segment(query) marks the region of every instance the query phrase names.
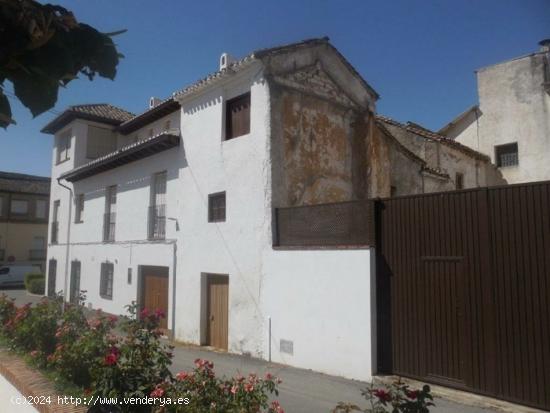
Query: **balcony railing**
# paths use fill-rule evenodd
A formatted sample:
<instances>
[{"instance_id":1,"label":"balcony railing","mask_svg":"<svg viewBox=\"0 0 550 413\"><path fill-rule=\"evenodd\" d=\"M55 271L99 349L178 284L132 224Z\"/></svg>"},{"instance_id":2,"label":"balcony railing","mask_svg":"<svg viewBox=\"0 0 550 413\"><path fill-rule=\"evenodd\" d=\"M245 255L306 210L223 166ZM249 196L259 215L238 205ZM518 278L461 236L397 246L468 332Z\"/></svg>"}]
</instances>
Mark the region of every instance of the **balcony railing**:
<instances>
[{"instance_id":1,"label":"balcony railing","mask_svg":"<svg viewBox=\"0 0 550 413\"><path fill-rule=\"evenodd\" d=\"M338 203L282 208L275 208L275 216L276 224L275 229L274 246L287 247L344 246L365 246L374 245L374 210L372 201L351 201Z\"/></svg>"},{"instance_id":2,"label":"balcony railing","mask_svg":"<svg viewBox=\"0 0 550 413\"><path fill-rule=\"evenodd\" d=\"M105 213L104 216L103 237L103 241L106 242L113 242L115 239L116 214L116 213L112 212L110 213Z\"/></svg>"},{"instance_id":3,"label":"balcony railing","mask_svg":"<svg viewBox=\"0 0 550 413\"><path fill-rule=\"evenodd\" d=\"M150 206L148 213L148 239L165 239L166 219L166 209L165 205L157 205L155 206Z\"/></svg>"},{"instance_id":4,"label":"balcony railing","mask_svg":"<svg viewBox=\"0 0 550 413\"><path fill-rule=\"evenodd\" d=\"M58 242L58 237L59 223L55 221L53 221L51 225L51 243L53 244L57 244Z\"/></svg>"},{"instance_id":5,"label":"balcony railing","mask_svg":"<svg viewBox=\"0 0 550 413\"><path fill-rule=\"evenodd\" d=\"M30 249L29 252L29 260L42 260L46 259L46 250L44 249Z\"/></svg>"}]
</instances>

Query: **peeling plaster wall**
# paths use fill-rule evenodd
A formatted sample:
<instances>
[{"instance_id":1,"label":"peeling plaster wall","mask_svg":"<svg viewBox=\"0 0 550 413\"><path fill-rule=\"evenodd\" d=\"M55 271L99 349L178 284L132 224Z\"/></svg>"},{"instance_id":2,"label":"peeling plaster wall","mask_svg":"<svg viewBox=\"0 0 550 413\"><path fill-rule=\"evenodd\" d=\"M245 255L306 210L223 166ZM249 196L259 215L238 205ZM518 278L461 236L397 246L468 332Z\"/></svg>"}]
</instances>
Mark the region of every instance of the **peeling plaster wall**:
<instances>
[{"instance_id":1,"label":"peeling plaster wall","mask_svg":"<svg viewBox=\"0 0 550 413\"><path fill-rule=\"evenodd\" d=\"M550 94L545 91L543 86L545 65L543 53L536 53L531 55L481 69L477 73L478 90L481 114L479 118L479 130L474 130L475 124L456 136L456 140L490 156L495 162L495 146L514 142L518 142L519 165L501 168L504 178L510 183L517 183L550 179Z\"/></svg>"}]
</instances>

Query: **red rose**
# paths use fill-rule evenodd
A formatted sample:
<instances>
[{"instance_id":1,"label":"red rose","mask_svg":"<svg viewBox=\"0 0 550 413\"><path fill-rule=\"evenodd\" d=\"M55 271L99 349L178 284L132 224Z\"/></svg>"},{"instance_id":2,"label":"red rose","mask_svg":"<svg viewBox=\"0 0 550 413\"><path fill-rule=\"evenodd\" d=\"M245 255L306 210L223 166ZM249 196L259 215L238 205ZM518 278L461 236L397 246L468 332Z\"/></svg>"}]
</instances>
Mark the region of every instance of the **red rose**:
<instances>
[{"instance_id":1,"label":"red rose","mask_svg":"<svg viewBox=\"0 0 550 413\"><path fill-rule=\"evenodd\" d=\"M380 401L384 402L388 402L391 400L391 396L390 393L385 390L381 389L376 389L373 393Z\"/></svg>"},{"instance_id":2,"label":"red rose","mask_svg":"<svg viewBox=\"0 0 550 413\"><path fill-rule=\"evenodd\" d=\"M107 365L111 366L116 364L118 359L118 357L115 353L111 353L106 356L104 361L106 365Z\"/></svg>"}]
</instances>

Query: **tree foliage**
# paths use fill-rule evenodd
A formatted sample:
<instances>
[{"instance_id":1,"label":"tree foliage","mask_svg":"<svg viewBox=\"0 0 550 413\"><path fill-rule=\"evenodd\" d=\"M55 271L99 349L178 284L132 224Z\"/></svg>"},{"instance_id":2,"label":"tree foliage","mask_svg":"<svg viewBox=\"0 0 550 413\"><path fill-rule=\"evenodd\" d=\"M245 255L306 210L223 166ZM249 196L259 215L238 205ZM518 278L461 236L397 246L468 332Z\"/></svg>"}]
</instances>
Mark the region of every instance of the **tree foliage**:
<instances>
[{"instance_id":1,"label":"tree foliage","mask_svg":"<svg viewBox=\"0 0 550 413\"><path fill-rule=\"evenodd\" d=\"M33 0L0 0L0 126L4 128L13 122L11 108L5 90L5 82L9 81L13 84L15 96L36 116L52 108L57 101L58 89L66 85L80 73L92 80L97 74L105 78L114 79L120 55L117 51L111 37L122 32L110 33L102 33L88 25L77 21L72 12L60 6L48 4L41 4Z\"/></svg>"}]
</instances>

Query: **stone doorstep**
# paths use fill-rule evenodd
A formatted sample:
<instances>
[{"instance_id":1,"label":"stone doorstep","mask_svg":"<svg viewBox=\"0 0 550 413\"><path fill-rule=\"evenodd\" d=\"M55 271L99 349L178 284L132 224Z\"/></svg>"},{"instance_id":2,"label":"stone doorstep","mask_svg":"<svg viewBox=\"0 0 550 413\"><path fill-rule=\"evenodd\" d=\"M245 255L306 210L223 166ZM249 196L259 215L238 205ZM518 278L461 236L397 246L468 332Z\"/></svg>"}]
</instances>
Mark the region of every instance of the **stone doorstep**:
<instances>
[{"instance_id":1,"label":"stone doorstep","mask_svg":"<svg viewBox=\"0 0 550 413\"><path fill-rule=\"evenodd\" d=\"M52 404L33 405L41 413L87 413L87 406L64 405L57 404L57 398L60 394L56 391L52 382L48 379L39 371L32 369L23 359L4 349L0 349L0 373L24 396L51 396Z\"/></svg>"},{"instance_id":2,"label":"stone doorstep","mask_svg":"<svg viewBox=\"0 0 550 413\"><path fill-rule=\"evenodd\" d=\"M393 376L374 376L374 383L390 384L400 379L404 383L416 388L421 388L425 384L429 384L432 394L436 397L442 398L460 404L488 409L508 413L545 413L545 411L505 401L486 396L437 385L403 377Z\"/></svg>"}]
</instances>

